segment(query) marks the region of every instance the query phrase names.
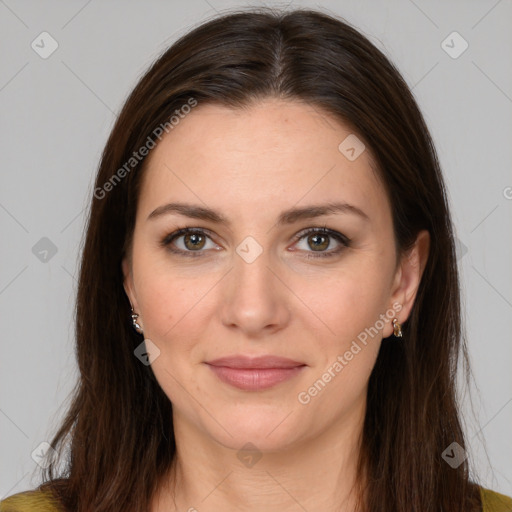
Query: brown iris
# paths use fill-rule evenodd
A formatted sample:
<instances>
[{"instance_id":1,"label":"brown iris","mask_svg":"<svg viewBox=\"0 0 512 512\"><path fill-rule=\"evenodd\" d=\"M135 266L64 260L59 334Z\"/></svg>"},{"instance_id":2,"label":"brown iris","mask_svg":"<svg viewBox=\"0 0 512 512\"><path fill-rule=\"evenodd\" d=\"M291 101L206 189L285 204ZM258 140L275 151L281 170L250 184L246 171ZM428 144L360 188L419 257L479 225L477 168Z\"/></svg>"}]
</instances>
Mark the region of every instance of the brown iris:
<instances>
[{"instance_id":1,"label":"brown iris","mask_svg":"<svg viewBox=\"0 0 512 512\"><path fill-rule=\"evenodd\" d=\"M188 234L184 235L184 243L188 250L202 249L204 247L205 243L205 238L203 235L196 233L190 233L192 234ZM190 246L187 244L190 242Z\"/></svg>"},{"instance_id":2,"label":"brown iris","mask_svg":"<svg viewBox=\"0 0 512 512\"><path fill-rule=\"evenodd\" d=\"M326 249L329 245L329 243L328 236L320 234L313 234L309 236L308 237L308 245L312 240L314 241L314 245L310 245L310 247L316 251L317 250L321 250ZM319 240L322 240L322 242L318 243Z\"/></svg>"}]
</instances>

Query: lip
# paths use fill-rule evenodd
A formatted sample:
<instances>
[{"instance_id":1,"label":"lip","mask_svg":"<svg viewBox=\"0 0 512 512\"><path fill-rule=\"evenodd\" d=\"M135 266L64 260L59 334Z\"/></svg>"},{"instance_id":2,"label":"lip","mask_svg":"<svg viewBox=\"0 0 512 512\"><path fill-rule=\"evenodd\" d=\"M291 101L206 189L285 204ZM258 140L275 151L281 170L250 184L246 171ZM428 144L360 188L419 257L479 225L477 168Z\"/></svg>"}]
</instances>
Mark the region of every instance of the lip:
<instances>
[{"instance_id":1,"label":"lip","mask_svg":"<svg viewBox=\"0 0 512 512\"><path fill-rule=\"evenodd\" d=\"M238 369L267 369L272 368L287 369L306 365L303 363L286 358L272 355L254 357L242 355L235 355L233 356L223 357L211 361L207 361L207 364L219 367L226 367Z\"/></svg>"},{"instance_id":2,"label":"lip","mask_svg":"<svg viewBox=\"0 0 512 512\"><path fill-rule=\"evenodd\" d=\"M206 363L221 381L242 390L251 391L257 391L271 388L280 383L288 380L299 374L306 365L303 363L286 358L275 356L265 356L253 357L237 355L218 359L206 362Z\"/></svg>"}]
</instances>

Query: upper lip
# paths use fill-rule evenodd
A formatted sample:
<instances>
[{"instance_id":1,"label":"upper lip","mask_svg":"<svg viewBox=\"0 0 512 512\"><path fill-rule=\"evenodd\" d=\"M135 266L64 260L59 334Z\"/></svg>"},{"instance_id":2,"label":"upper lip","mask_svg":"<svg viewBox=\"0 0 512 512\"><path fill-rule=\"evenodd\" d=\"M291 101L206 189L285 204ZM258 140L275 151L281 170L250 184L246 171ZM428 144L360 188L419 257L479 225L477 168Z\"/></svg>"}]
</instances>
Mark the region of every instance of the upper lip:
<instances>
[{"instance_id":1,"label":"upper lip","mask_svg":"<svg viewBox=\"0 0 512 512\"><path fill-rule=\"evenodd\" d=\"M233 368L248 369L258 369L281 368L292 368L305 365L306 364L283 357L269 355L254 357L242 355L234 355L232 356L224 357L209 361L205 363L215 366L221 366Z\"/></svg>"}]
</instances>

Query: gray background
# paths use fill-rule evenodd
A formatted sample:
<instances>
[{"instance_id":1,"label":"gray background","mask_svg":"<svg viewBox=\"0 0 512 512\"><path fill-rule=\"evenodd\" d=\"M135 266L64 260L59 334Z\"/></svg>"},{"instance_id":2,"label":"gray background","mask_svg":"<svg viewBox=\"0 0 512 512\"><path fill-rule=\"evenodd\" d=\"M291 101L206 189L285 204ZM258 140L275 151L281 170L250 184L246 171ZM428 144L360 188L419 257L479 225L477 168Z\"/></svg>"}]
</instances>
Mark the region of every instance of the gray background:
<instances>
[{"instance_id":1,"label":"gray background","mask_svg":"<svg viewBox=\"0 0 512 512\"><path fill-rule=\"evenodd\" d=\"M44 1L0 0L0 88L2 153L0 195L0 304L1 328L0 419L0 498L38 485L32 453L54 433L77 375L73 351L73 308L79 247L96 168L107 136L127 94L150 63L167 46L201 20L232 7L243 7L247 3L216 0L158 1ZM458 239L469 347L477 389L474 408L480 423L475 424L469 416L466 428L478 474L484 485L512 496L512 395L510 318L512 311L511 245L512 241L512 143L512 1L440 1L400 0L380 2L358 1L291 2L288 8L307 6L342 16L369 37L395 63L412 89L431 129L447 181ZM46 30L59 43L56 51L44 60L32 49L31 43L42 45L39 35ZM444 51L459 52L463 41L446 37L456 30L470 46L456 59ZM465 410L469 410L465 392L460 391ZM47 237L58 251L43 253L50 246ZM49 39L45 39L44 52L50 49Z\"/></svg>"}]
</instances>

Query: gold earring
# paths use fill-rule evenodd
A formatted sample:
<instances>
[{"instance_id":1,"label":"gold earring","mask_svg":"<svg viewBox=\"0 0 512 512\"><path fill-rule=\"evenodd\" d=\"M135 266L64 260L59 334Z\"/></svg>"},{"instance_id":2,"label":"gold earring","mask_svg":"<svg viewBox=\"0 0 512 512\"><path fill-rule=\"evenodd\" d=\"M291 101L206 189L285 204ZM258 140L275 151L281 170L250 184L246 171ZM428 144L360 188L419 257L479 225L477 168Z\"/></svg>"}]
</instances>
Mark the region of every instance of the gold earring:
<instances>
[{"instance_id":1,"label":"gold earring","mask_svg":"<svg viewBox=\"0 0 512 512\"><path fill-rule=\"evenodd\" d=\"M392 320L393 328L393 333L395 337L401 337L403 336L401 328L401 324L399 323L397 318L395 318Z\"/></svg>"},{"instance_id":2,"label":"gold earring","mask_svg":"<svg viewBox=\"0 0 512 512\"><path fill-rule=\"evenodd\" d=\"M139 315L135 313L134 314L133 306L131 309L132 313L131 318L132 316L132 323L135 330L140 334L142 334L143 333L142 328L138 322L138 319Z\"/></svg>"}]
</instances>

